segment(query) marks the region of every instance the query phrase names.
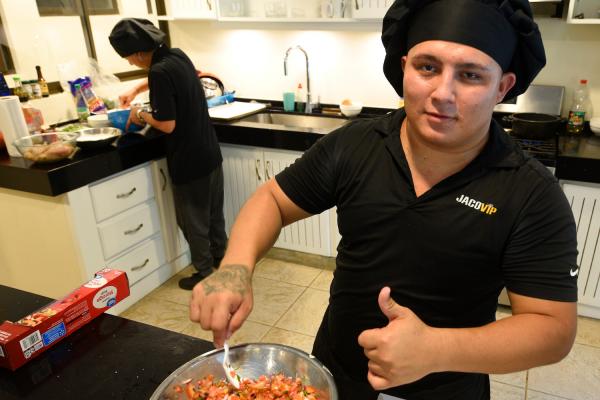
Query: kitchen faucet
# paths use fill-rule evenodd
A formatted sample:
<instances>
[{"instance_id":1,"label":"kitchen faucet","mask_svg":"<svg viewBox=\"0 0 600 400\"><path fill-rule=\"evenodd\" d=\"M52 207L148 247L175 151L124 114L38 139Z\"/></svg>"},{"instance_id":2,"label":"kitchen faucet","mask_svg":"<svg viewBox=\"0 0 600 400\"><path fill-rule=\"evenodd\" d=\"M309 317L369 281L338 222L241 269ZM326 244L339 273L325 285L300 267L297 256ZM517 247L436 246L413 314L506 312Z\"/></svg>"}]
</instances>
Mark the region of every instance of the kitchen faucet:
<instances>
[{"instance_id":1,"label":"kitchen faucet","mask_svg":"<svg viewBox=\"0 0 600 400\"><path fill-rule=\"evenodd\" d=\"M305 113L309 114L312 113L311 94L310 84L309 69L309 58L307 53L301 46L297 45L297 46L288 48L285 54L284 61L284 75L287 76L287 62L289 54L294 48L296 48L302 51L305 57L306 63L306 89L307 87L306 104Z\"/></svg>"}]
</instances>

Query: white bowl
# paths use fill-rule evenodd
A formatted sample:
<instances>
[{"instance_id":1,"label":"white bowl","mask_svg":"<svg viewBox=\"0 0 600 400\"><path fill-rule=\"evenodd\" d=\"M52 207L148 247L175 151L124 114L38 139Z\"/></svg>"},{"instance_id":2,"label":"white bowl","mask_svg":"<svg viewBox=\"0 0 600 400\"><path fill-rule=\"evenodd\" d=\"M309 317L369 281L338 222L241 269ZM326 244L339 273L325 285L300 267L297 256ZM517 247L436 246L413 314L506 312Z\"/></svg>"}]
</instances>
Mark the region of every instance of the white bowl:
<instances>
[{"instance_id":1,"label":"white bowl","mask_svg":"<svg viewBox=\"0 0 600 400\"><path fill-rule=\"evenodd\" d=\"M361 112L363 106L362 103L353 101L349 104L340 104L339 106L342 113L344 115L347 117L353 117L357 115Z\"/></svg>"},{"instance_id":2,"label":"white bowl","mask_svg":"<svg viewBox=\"0 0 600 400\"><path fill-rule=\"evenodd\" d=\"M111 123L108 119L108 115L106 114L93 114L95 115L90 115L87 120L88 125L93 128L110 127Z\"/></svg>"}]
</instances>

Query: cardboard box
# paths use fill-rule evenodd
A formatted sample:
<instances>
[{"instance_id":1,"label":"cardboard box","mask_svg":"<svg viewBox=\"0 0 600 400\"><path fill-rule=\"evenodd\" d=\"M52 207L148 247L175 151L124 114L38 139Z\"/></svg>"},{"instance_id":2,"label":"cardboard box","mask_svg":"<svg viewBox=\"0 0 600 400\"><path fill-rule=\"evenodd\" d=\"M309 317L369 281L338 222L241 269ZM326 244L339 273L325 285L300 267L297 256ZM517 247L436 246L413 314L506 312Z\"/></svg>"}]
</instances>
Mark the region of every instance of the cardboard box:
<instances>
[{"instance_id":1,"label":"cardboard box","mask_svg":"<svg viewBox=\"0 0 600 400\"><path fill-rule=\"evenodd\" d=\"M94 278L60 300L55 301L15 322L6 321L0 324L0 367L8 368L14 370L36 357L110 308L125 298L129 295L129 285L126 273L122 271L107 268L97 272Z\"/></svg>"}]
</instances>

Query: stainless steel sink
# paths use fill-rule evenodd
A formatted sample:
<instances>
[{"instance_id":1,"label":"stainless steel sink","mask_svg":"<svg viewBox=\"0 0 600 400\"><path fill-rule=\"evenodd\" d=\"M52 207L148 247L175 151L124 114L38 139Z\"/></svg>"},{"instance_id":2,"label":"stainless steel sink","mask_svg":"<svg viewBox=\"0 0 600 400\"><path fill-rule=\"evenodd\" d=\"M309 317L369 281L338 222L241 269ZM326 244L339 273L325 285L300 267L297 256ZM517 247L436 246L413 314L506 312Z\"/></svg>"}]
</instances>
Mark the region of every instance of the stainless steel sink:
<instances>
[{"instance_id":1,"label":"stainless steel sink","mask_svg":"<svg viewBox=\"0 0 600 400\"><path fill-rule=\"evenodd\" d=\"M287 114L266 112L262 112L242 118L237 122L242 123L251 123L266 124L274 128L280 127L282 128L303 131L322 133L328 133L348 123L346 119L324 116L320 116L301 114Z\"/></svg>"}]
</instances>

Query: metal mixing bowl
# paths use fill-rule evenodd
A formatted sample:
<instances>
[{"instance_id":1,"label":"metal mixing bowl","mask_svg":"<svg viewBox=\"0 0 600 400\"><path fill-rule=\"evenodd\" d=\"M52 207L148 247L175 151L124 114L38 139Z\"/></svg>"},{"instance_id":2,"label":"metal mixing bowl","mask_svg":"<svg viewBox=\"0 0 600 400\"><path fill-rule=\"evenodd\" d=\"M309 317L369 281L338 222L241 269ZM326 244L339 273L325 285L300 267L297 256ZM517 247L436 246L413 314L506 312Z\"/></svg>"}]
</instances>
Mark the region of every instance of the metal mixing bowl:
<instances>
[{"instance_id":1,"label":"metal mixing bowl","mask_svg":"<svg viewBox=\"0 0 600 400\"><path fill-rule=\"evenodd\" d=\"M282 373L286 376L302 379L303 383L314 387L319 395L319 400L338 400L338 395L334 380L330 372L315 357L297 349L288 346L277 344L254 343L230 347L230 362L240 376L244 378L256 379L262 375L269 376ZM151 400L168 399L179 399L182 395L175 392L174 387L189 379L197 380L211 374L218 380L226 378L222 365L223 357L223 349L217 349L196 357L180 367L164 380L152 395Z\"/></svg>"}]
</instances>

